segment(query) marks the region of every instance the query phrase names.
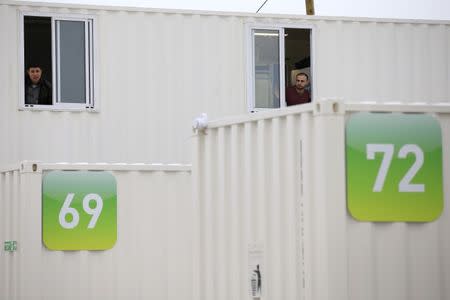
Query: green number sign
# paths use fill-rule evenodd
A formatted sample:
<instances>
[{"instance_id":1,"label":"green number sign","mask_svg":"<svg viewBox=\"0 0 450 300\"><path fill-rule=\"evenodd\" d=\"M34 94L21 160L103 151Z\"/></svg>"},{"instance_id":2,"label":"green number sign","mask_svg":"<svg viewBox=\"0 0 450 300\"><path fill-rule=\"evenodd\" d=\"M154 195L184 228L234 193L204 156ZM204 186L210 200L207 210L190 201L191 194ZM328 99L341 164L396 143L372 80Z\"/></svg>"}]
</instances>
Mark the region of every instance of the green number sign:
<instances>
[{"instance_id":1,"label":"green number sign","mask_svg":"<svg viewBox=\"0 0 450 300\"><path fill-rule=\"evenodd\" d=\"M52 250L103 250L112 248L116 242L117 234L117 206L116 183L115 178L109 172L87 171L52 171L44 176L42 190L42 215L43 241L46 247Z\"/></svg>"},{"instance_id":2,"label":"green number sign","mask_svg":"<svg viewBox=\"0 0 450 300\"><path fill-rule=\"evenodd\" d=\"M439 217L443 209L442 143L440 126L438 121L430 115L418 114L383 113L358 113L351 116L346 125L346 155L347 177L347 201L349 212L355 219L363 221L397 221L426 222L435 220Z\"/></svg>"}]
</instances>

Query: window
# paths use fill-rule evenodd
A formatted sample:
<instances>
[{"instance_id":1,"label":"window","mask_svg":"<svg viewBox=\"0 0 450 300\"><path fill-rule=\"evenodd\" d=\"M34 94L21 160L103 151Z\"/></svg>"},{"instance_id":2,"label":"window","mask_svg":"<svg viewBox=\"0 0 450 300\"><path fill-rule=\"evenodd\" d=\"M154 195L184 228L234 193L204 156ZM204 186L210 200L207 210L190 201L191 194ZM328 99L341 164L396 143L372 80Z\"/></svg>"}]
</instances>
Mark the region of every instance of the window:
<instances>
[{"instance_id":1,"label":"window","mask_svg":"<svg viewBox=\"0 0 450 300\"><path fill-rule=\"evenodd\" d=\"M94 108L94 84L93 29L93 18L73 16L56 16L23 14L23 72L21 92L23 96L21 102L23 107L55 109L77 109Z\"/></svg>"},{"instance_id":2,"label":"window","mask_svg":"<svg viewBox=\"0 0 450 300\"><path fill-rule=\"evenodd\" d=\"M291 105L309 102L312 97L311 37L312 33L312 28L306 28L268 27L261 26L249 26L251 40L249 52L249 68L248 72L249 76L249 87L248 96L249 110L251 111L283 107ZM296 86L297 78L299 82ZM297 77L298 73L302 74Z\"/></svg>"}]
</instances>

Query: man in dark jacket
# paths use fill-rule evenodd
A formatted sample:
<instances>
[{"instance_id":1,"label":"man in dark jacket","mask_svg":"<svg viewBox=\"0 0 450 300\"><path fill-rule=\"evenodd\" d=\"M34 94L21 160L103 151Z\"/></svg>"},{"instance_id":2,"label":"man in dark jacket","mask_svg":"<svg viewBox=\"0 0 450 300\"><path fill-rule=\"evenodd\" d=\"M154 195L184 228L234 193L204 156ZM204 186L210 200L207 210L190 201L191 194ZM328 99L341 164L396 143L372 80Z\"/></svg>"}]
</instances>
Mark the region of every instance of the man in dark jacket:
<instances>
[{"instance_id":1,"label":"man in dark jacket","mask_svg":"<svg viewBox=\"0 0 450 300\"><path fill-rule=\"evenodd\" d=\"M25 86L25 104L38 105L52 105L52 91L51 84L46 80L42 76L42 68L38 65L29 65L26 71Z\"/></svg>"}]
</instances>

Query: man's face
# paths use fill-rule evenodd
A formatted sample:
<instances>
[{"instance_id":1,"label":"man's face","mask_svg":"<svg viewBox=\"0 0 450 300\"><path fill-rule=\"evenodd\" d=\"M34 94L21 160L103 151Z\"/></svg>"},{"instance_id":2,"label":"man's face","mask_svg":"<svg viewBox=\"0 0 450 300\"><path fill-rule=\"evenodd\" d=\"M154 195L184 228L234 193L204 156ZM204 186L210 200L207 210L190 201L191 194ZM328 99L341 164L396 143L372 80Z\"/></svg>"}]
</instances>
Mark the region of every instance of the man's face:
<instances>
[{"instance_id":1,"label":"man's face","mask_svg":"<svg viewBox=\"0 0 450 300\"><path fill-rule=\"evenodd\" d=\"M297 89L302 90L307 86L308 82L308 80L306 76L304 75L297 75L296 78L296 82L295 86Z\"/></svg>"},{"instance_id":2,"label":"man's face","mask_svg":"<svg viewBox=\"0 0 450 300\"><path fill-rule=\"evenodd\" d=\"M27 72L30 79L33 84L37 84L41 78L42 72L41 68L39 67L32 67L28 69Z\"/></svg>"}]
</instances>

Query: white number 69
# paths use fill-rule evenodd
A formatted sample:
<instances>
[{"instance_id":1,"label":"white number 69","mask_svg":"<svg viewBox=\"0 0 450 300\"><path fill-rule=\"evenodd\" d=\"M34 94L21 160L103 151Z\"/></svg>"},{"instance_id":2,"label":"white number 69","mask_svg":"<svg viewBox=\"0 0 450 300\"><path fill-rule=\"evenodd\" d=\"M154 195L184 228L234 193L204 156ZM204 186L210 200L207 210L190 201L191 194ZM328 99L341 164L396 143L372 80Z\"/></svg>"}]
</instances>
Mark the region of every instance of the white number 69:
<instances>
[{"instance_id":1,"label":"white number 69","mask_svg":"<svg viewBox=\"0 0 450 300\"><path fill-rule=\"evenodd\" d=\"M78 211L74 208L70 206L74 196L74 193L68 193L59 214L59 222L62 227L66 229L73 229L78 225L80 217ZM92 216L87 228L91 229L94 228L101 213L103 206L103 201L101 197L97 194L92 193L85 196L82 201L83 210L88 214ZM90 208L90 202L95 200L96 204L94 208ZM71 215L72 217L71 221L68 222L66 219L67 215Z\"/></svg>"}]
</instances>

